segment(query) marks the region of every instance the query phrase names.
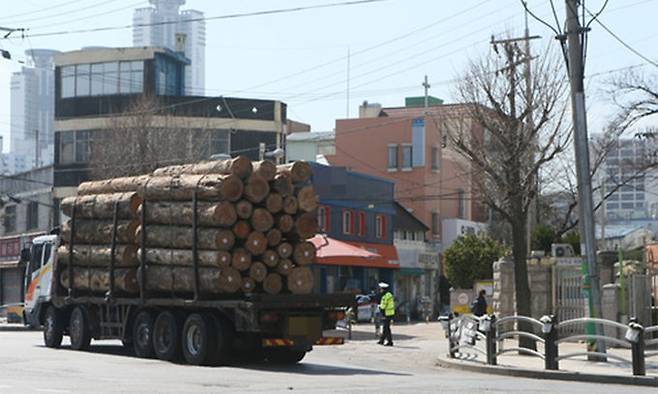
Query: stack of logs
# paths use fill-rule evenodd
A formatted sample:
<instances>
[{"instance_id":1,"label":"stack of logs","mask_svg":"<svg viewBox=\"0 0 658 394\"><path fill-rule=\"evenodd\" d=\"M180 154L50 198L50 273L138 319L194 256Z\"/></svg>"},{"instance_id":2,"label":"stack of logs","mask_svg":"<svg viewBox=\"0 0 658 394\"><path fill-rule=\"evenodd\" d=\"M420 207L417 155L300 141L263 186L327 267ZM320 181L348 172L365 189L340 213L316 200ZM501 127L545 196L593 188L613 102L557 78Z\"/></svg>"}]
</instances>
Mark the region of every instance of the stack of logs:
<instances>
[{"instance_id":1,"label":"stack of logs","mask_svg":"<svg viewBox=\"0 0 658 394\"><path fill-rule=\"evenodd\" d=\"M317 232L317 198L310 180L312 172L308 163L300 162L277 166L269 161L251 162L248 158L241 156L233 159L172 166L157 169L152 174L87 182L79 186L77 196L64 199L61 203L62 211L73 218L61 228L62 246L57 250L60 267L60 282L65 288L69 287L69 263L72 267L74 289L107 293L113 280L113 291L134 294L140 291L141 277L144 273L144 291L151 293L192 293L197 285L199 294L274 293L309 294L313 287L313 276L309 266L315 259L315 246L307 240ZM194 266L195 254L198 265L198 283Z\"/></svg>"}]
</instances>

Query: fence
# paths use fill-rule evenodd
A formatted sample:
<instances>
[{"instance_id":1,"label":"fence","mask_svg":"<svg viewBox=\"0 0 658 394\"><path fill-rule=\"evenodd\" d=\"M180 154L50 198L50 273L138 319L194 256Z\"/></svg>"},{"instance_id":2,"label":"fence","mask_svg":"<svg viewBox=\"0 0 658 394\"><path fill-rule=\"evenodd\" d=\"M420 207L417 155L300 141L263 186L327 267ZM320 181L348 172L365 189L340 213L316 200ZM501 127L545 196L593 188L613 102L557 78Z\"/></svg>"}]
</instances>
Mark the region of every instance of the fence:
<instances>
[{"instance_id":1,"label":"fence","mask_svg":"<svg viewBox=\"0 0 658 394\"><path fill-rule=\"evenodd\" d=\"M546 370L559 370L560 360L583 356L602 361L613 359L631 364L633 375L642 376L646 374L645 359L658 356L658 350L647 351L646 348L658 347L658 325L645 328L633 318L627 325L611 320L592 318L576 318L559 322L555 316L545 316L538 320L527 316L508 316L498 319L493 315L486 315L480 318L469 315L453 316L449 315L448 326L449 354L451 358L473 359L484 356L488 365L497 365L498 356L510 352L518 352L543 359ZM560 354L558 345L568 342L591 341L602 340L606 345L612 344L631 350L631 360L612 354L589 351ZM590 334L583 328L588 325L610 326L624 330L625 334L623 340L614 336ZM528 338L541 346L540 351L521 347L502 348L499 344L507 338ZM580 327L580 332L574 332L573 327Z\"/></svg>"}]
</instances>

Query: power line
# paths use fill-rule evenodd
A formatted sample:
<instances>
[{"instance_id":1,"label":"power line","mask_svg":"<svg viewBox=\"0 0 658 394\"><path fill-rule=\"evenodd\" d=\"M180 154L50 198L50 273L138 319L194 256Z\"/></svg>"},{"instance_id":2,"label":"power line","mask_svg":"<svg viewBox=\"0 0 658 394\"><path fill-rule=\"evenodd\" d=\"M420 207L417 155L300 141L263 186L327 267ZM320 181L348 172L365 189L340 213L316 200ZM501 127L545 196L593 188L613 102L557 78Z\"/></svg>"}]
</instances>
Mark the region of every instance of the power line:
<instances>
[{"instance_id":1,"label":"power line","mask_svg":"<svg viewBox=\"0 0 658 394\"><path fill-rule=\"evenodd\" d=\"M80 0L71 0L73 1L68 1L60 4L56 4L49 7L42 8L35 10L20 13L16 14L3 16L0 20L10 19L18 16L29 15L37 13L41 13L47 11L61 7L63 7L67 5L76 3L80 3Z\"/></svg>"}]
</instances>

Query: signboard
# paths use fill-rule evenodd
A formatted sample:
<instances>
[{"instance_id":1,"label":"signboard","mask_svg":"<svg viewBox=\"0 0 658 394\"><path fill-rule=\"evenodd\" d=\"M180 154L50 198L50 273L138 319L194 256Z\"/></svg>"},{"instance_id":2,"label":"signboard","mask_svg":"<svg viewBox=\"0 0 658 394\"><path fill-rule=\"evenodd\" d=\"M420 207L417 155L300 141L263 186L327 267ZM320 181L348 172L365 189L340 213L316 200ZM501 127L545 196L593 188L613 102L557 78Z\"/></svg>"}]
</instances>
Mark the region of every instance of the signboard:
<instances>
[{"instance_id":1,"label":"signboard","mask_svg":"<svg viewBox=\"0 0 658 394\"><path fill-rule=\"evenodd\" d=\"M439 265L439 258L438 253L419 253L418 258L418 265L425 269L438 269Z\"/></svg>"}]
</instances>

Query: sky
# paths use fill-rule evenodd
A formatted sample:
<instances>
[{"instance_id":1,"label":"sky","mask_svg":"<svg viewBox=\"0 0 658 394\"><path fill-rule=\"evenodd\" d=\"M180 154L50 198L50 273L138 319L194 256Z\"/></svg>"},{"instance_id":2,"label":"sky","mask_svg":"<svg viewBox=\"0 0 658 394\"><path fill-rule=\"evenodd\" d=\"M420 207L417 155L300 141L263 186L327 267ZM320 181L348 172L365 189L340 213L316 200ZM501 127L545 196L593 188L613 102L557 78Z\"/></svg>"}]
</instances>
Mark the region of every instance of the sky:
<instances>
[{"instance_id":1,"label":"sky","mask_svg":"<svg viewBox=\"0 0 658 394\"><path fill-rule=\"evenodd\" d=\"M388 106L404 106L404 97L423 95L422 80L426 74L431 85L430 94L454 103L455 81L469 60L491 52L490 36L523 35L525 15L521 0L386 0L364 4L240 18L208 20L206 24L206 95L276 99L287 102L289 118L311 124L313 131L333 130L336 119L358 116L358 105L365 100ZM0 40L0 49L11 51L12 60L0 59L0 135L5 136L5 152L11 122L9 84L11 73L21 70L25 49L46 48L67 51L87 46L129 47L132 42L132 30L128 28L115 31L28 37L34 34L109 26L129 26L134 8L148 6L148 0L24 0L18 1L1 0L3 12L0 16L0 27L27 28L28 38L15 33L8 39ZM586 78L589 128L591 134L600 131L615 112L604 84L612 75L609 71L636 65L639 71L658 74L656 68L623 46L595 22L588 38ZM658 0L610 0L599 19L612 31L635 50L652 59L657 59L655 41L658 36ZM183 8L201 10L206 17L340 2L345 0L187 0ZM533 52L538 53L557 43L548 27L529 17L530 34L543 36L533 42ZM557 25L548 0L529 0L528 5L535 15L553 26ZM595 13L606 0L587 0L586 7ZM564 1L554 0L560 24L564 21Z\"/></svg>"}]
</instances>

